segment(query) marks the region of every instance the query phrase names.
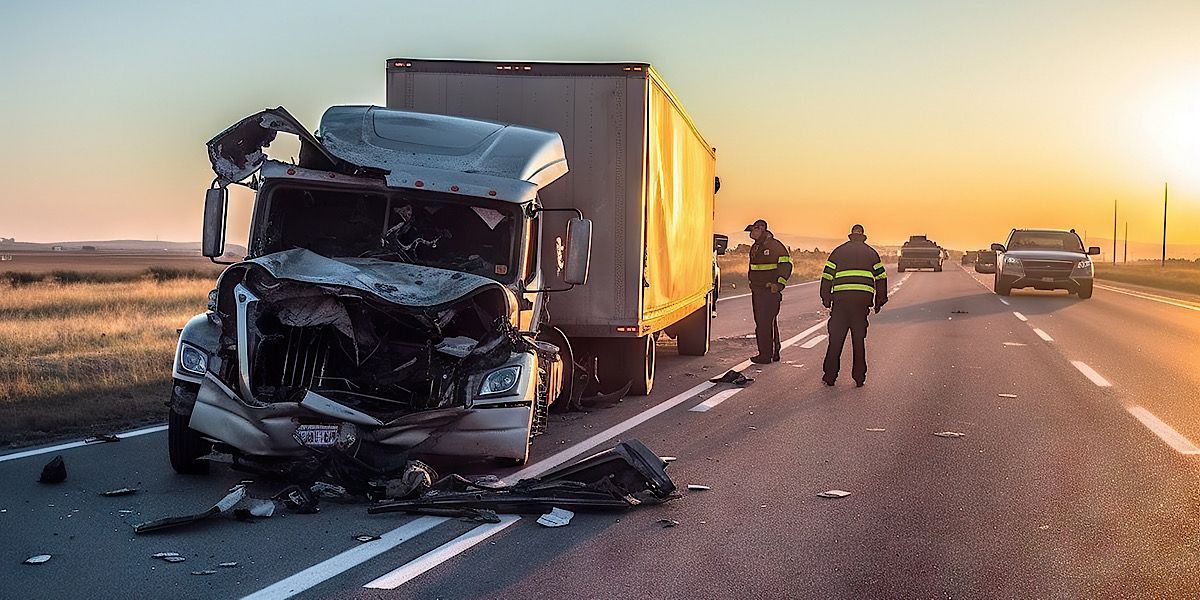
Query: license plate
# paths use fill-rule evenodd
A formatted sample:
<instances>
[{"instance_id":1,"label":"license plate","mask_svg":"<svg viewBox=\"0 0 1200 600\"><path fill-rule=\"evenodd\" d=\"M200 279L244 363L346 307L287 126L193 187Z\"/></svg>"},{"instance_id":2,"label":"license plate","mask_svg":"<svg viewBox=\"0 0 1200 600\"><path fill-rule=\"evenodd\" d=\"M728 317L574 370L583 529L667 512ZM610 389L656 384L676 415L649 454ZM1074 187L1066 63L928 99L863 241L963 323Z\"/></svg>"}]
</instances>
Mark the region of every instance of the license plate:
<instances>
[{"instance_id":1,"label":"license plate","mask_svg":"<svg viewBox=\"0 0 1200 600\"><path fill-rule=\"evenodd\" d=\"M297 429L294 436L297 441L305 447L324 448L335 446L337 440L339 427L336 425L300 425Z\"/></svg>"},{"instance_id":2,"label":"license plate","mask_svg":"<svg viewBox=\"0 0 1200 600\"><path fill-rule=\"evenodd\" d=\"M1053 282L1056 280L1052 277L1045 277L1041 278L1043 282Z\"/></svg>"}]
</instances>

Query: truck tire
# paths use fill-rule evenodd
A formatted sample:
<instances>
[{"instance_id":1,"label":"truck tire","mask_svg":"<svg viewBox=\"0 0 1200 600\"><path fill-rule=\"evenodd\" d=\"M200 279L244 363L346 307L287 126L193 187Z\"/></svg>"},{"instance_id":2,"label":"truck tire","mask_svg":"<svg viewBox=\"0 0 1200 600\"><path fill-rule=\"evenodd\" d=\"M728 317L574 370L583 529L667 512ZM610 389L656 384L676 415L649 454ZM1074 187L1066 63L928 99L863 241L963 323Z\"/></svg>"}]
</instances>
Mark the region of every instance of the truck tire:
<instances>
[{"instance_id":1,"label":"truck tire","mask_svg":"<svg viewBox=\"0 0 1200 600\"><path fill-rule=\"evenodd\" d=\"M211 451L211 445L200 434L188 426L190 415L179 414L175 409L169 409L168 422L168 448L171 465L176 472L182 474L200 474L207 473L209 469L209 462L197 460Z\"/></svg>"},{"instance_id":2,"label":"truck tire","mask_svg":"<svg viewBox=\"0 0 1200 600\"><path fill-rule=\"evenodd\" d=\"M603 346L604 351L597 357L598 377L605 391L615 391L628 383L630 387L629 394L635 396L646 396L652 391L656 359L654 335L648 335L637 338L610 338Z\"/></svg>"},{"instance_id":3,"label":"truck tire","mask_svg":"<svg viewBox=\"0 0 1200 600\"><path fill-rule=\"evenodd\" d=\"M1093 282L1089 282L1080 285L1078 292L1078 297L1081 299L1088 299L1092 297L1093 293Z\"/></svg>"},{"instance_id":4,"label":"truck tire","mask_svg":"<svg viewBox=\"0 0 1200 600\"><path fill-rule=\"evenodd\" d=\"M686 317L676 326L678 347L679 354L686 356L703 356L707 354L710 346L712 312L710 308L711 304L707 302L703 306Z\"/></svg>"},{"instance_id":5,"label":"truck tire","mask_svg":"<svg viewBox=\"0 0 1200 600\"><path fill-rule=\"evenodd\" d=\"M933 268L934 272L941 272L943 269L941 265L940 264L936 266Z\"/></svg>"}]
</instances>

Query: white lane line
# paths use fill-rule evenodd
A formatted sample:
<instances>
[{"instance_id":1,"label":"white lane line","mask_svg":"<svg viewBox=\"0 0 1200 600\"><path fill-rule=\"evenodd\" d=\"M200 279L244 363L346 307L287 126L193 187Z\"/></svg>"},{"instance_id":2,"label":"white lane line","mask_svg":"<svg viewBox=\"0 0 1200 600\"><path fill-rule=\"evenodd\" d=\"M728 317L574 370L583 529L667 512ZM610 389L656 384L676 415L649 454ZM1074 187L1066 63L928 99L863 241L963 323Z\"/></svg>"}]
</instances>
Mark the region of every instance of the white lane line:
<instances>
[{"instance_id":1,"label":"white lane line","mask_svg":"<svg viewBox=\"0 0 1200 600\"><path fill-rule=\"evenodd\" d=\"M1140 406L1130 406L1125 409L1161 439L1179 453L1187 455L1200 455L1200 449L1181 434L1159 419L1148 410Z\"/></svg>"},{"instance_id":2,"label":"white lane line","mask_svg":"<svg viewBox=\"0 0 1200 600\"><path fill-rule=\"evenodd\" d=\"M734 388L719 392L710 398L688 410L692 412L706 412L741 391L745 388Z\"/></svg>"},{"instance_id":3,"label":"white lane line","mask_svg":"<svg viewBox=\"0 0 1200 600\"><path fill-rule=\"evenodd\" d=\"M717 303L723 302L723 301L735 299L740 298L748 297L752 295L751 293L743 293L745 294L740 294L732 296L722 296L717 299Z\"/></svg>"},{"instance_id":4,"label":"white lane line","mask_svg":"<svg viewBox=\"0 0 1200 600\"><path fill-rule=\"evenodd\" d=\"M1009 301L1006 300L1002 298L999 298L1000 302L1007 306L1010 305Z\"/></svg>"},{"instance_id":5,"label":"white lane line","mask_svg":"<svg viewBox=\"0 0 1200 600\"><path fill-rule=\"evenodd\" d=\"M814 337L806 342L800 346L801 348L810 349L814 347L820 343L828 337L825 333Z\"/></svg>"},{"instance_id":6,"label":"white lane line","mask_svg":"<svg viewBox=\"0 0 1200 600\"><path fill-rule=\"evenodd\" d=\"M730 300L739 298L748 297L752 295L751 293L745 293L732 296L726 296L720 297L716 300L719 303L726 300ZM792 283L788 284L786 289L809 285L816 283L821 280L813 280L799 283Z\"/></svg>"},{"instance_id":7,"label":"white lane line","mask_svg":"<svg viewBox=\"0 0 1200 600\"><path fill-rule=\"evenodd\" d=\"M87 443L83 441L76 441L47 447L15 452L8 454L0 455L0 462L4 462L42 454L52 453L79 447L86 446L102 445L102 442ZM165 431L168 427L165 425L160 425L116 434L117 438L124 439Z\"/></svg>"},{"instance_id":8,"label":"white lane line","mask_svg":"<svg viewBox=\"0 0 1200 600\"><path fill-rule=\"evenodd\" d=\"M1122 288L1098 284L1093 284L1098 288L1160 303L1195 311L1200 311L1200 304L1191 303L1174 298L1130 290Z\"/></svg>"},{"instance_id":9,"label":"white lane line","mask_svg":"<svg viewBox=\"0 0 1200 600\"><path fill-rule=\"evenodd\" d=\"M479 526L459 536L453 540L398 568L364 585L363 588L380 589L394 589L443 563L471 547L500 532L519 520L520 516L506 515L500 518L500 522Z\"/></svg>"},{"instance_id":10,"label":"white lane line","mask_svg":"<svg viewBox=\"0 0 1200 600\"><path fill-rule=\"evenodd\" d=\"M1023 322L1027 322L1028 320L1022 313L1014 311L1013 313L1015 317L1022 321Z\"/></svg>"},{"instance_id":11,"label":"white lane line","mask_svg":"<svg viewBox=\"0 0 1200 600\"><path fill-rule=\"evenodd\" d=\"M829 319L824 319L815 325L796 335L781 343L781 348L786 348L791 346L815 332L824 327L828 320Z\"/></svg>"},{"instance_id":12,"label":"white lane line","mask_svg":"<svg viewBox=\"0 0 1200 600\"><path fill-rule=\"evenodd\" d=\"M382 535L381 539L362 544L297 573L264 589L244 597L243 600L283 600L310 589L315 586L387 551L449 520L445 517L423 516Z\"/></svg>"},{"instance_id":13,"label":"white lane line","mask_svg":"<svg viewBox=\"0 0 1200 600\"><path fill-rule=\"evenodd\" d=\"M1042 339L1045 341L1050 342L1054 341L1052 337L1040 328L1033 328L1034 332Z\"/></svg>"},{"instance_id":14,"label":"white lane line","mask_svg":"<svg viewBox=\"0 0 1200 600\"><path fill-rule=\"evenodd\" d=\"M1084 375L1096 385L1102 387L1111 387L1111 383L1088 365L1081 361L1071 361L1072 364Z\"/></svg>"}]
</instances>

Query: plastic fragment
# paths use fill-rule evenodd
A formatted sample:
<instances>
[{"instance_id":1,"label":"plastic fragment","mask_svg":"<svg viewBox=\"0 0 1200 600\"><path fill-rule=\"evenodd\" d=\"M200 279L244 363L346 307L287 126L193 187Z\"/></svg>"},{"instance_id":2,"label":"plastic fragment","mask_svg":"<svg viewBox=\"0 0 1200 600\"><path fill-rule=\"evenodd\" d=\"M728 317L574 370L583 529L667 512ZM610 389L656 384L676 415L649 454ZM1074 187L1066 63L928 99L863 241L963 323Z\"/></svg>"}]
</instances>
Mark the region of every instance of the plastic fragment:
<instances>
[{"instance_id":1,"label":"plastic fragment","mask_svg":"<svg viewBox=\"0 0 1200 600\"><path fill-rule=\"evenodd\" d=\"M1001 393L997 396L1003 398L1017 398L1017 394L1005 393Z\"/></svg>"},{"instance_id":2,"label":"plastic fragment","mask_svg":"<svg viewBox=\"0 0 1200 600\"><path fill-rule=\"evenodd\" d=\"M42 554L38 555L32 556L23 561L23 564L35 565L42 564L50 560L52 556L48 554Z\"/></svg>"},{"instance_id":3,"label":"plastic fragment","mask_svg":"<svg viewBox=\"0 0 1200 600\"><path fill-rule=\"evenodd\" d=\"M84 444L105 443L121 442L121 438L114 434L100 434L83 439Z\"/></svg>"},{"instance_id":4,"label":"plastic fragment","mask_svg":"<svg viewBox=\"0 0 1200 600\"><path fill-rule=\"evenodd\" d=\"M571 511L555 507L548 513L542 515L538 518L537 523L547 527L561 527L567 525L575 514Z\"/></svg>"},{"instance_id":5,"label":"plastic fragment","mask_svg":"<svg viewBox=\"0 0 1200 600\"><path fill-rule=\"evenodd\" d=\"M671 456L661 456L660 459L664 462L669 463L673 462L677 460L677 457Z\"/></svg>"},{"instance_id":6,"label":"plastic fragment","mask_svg":"<svg viewBox=\"0 0 1200 600\"><path fill-rule=\"evenodd\" d=\"M212 575L217 573L217 570L206 569L208 570L192 571L190 574L200 576L207 575Z\"/></svg>"},{"instance_id":7,"label":"plastic fragment","mask_svg":"<svg viewBox=\"0 0 1200 600\"><path fill-rule=\"evenodd\" d=\"M871 432L883 432L887 430L884 428L867 428L866 431Z\"/></svg>"},{"instance_id":8,"label":"plastic fragment","mask_svg":"<svg viewBox=\"0 0 1200 600\"><path fill-rule=\"evenodd\" d=\"M946 438L958 438L965 437L965 433L952 431L943 431L934 433L934 435L939 437Z\"/></svg>"},{"instance_id":9,"label":"plastic fragment","mask_svg":"<svg viewBox=\"0 0 1200 600\"><path fill-rule=\"evenodd\" d=\"M135 493L139 490L136 488L120 488L118 489L110 490L102 492L101 491L99 495L107 497L121 496L130 495Z\"/></svg>"},{"instance_id":10,"label":"plastic fragment","mask_svg":"<svg viewBox=\"0 0 1200 600\"><path fill-rule=\"evenodd\" d=\"M658 524L663 528L670 528L678 526L679 522L675 520L666 518L661 518L656 521L656 524Z\"/></svg>"},{"instance_id":11,"label":"plastic fragment","mask_svg":"<svg viewBox=\"0 0 1200 600\"><path fill-rule=\"evenodd\" d=\"M151 558L160 559L165 559L171 557L177 557L182 555L176 552L160 552L158 553L151 554Z\"/></svg>"},{"instance_id":12,"label":"plastic fragment","mask_svg":"<svg viewBox=\"0 0 1200 600\"><path fill-rule=\"evenodd\" d=\"M329 499L349 499L350 495L346 489L342 486L319 481L312 484L310 491L318 497Z\"/></svg>"},{"instance_id":13,"label":"plastic fragment","mask_svg":"<svg viewBox=\"0 0 1200 600\"><path fill-rule=\"evenodd\" d=\"M851 495L851 492L843 490L837 489L833 489L818 493L817 496L824 498L836 499L845 497Z\"/></svg>"},{"instance_id":14,"label":"plastic fragment","mask_svg":"<svg viewBox=\"0 0 1200 600\"><path fill-rule=\"evenodd\" d=\"M711 490L710 486L695 484L689 484L686 488L690 491L704 491Z\"/></svg>"},{"instance_id":15,"label":"plastic fragment","mask_svg":"<svg viewBox=\"0 0 1200 600\"><path fill-rule=\"evenodd\" d=\"M235 561L231 561L227 562L223 562L216 565L221 568L233 568L238 567L239 563Z\"/></svg>"},{"instance_id":16,"label":"plastic fragment","mask_svg":"<svg viewBox=\"0 0 1200 600\"><path fill-rule=\"evenodd\" d=\"M368 534L364 534L355 536L355 540L361 543L365 543L381 539L381 537L376 535Z\"/></svg>"}]
</instances>

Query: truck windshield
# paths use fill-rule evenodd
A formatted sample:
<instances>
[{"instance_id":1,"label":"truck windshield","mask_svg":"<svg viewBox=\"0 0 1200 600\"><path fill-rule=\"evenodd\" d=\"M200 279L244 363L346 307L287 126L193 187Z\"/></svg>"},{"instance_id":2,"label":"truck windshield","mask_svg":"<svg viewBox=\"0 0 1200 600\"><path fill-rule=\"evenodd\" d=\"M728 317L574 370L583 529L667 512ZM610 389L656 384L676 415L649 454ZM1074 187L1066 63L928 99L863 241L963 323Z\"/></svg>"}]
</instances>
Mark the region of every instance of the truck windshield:
<instances>
[{"instance_id":1,"label":"truck windshield","mask_svg":"<svg viewBox=\"0 0 1200 600\"><path fill-rule=\"evenodd\" d=\"M1053 250L1075 252L1083 252L1082 243L1078 236L1072 232L1046 232L1018 231L1013 233L1007 247L1008 250Z\"/></svg>"},{"instance_id":2,"label":"truck windshield","mask_svg":"<svg viewBox=\"0 0 1200 600\"><path fill-rule=\"evenodd\" d=\"M295 248L304 248L331 258L370 258L428 266L481 275L503 282L510 282L516 274L519 257L516 246L520 208L500 202L474 202L462 198L443 199L434 194L317 189L282 186L271 189L256 221L252 253L257 256Z\"/></svg>"}]
</instances>

